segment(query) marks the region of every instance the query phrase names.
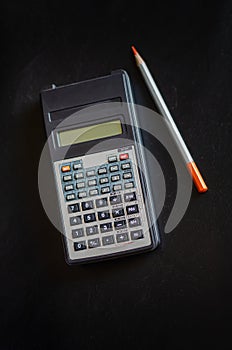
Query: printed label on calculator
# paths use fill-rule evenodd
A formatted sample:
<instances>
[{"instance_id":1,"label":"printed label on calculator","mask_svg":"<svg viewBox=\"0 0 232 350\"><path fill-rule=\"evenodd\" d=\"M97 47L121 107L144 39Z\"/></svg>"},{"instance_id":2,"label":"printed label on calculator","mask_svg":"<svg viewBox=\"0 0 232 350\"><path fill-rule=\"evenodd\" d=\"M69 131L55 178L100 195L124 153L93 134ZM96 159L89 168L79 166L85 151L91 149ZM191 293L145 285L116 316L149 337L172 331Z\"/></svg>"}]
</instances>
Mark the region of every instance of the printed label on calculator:
<instances>
[{"instance_id":1,"label":"printed label on calculator","mask_svg":"<svg viewBox=\"0 0 232 350\"><path fill-rule=\"evenodd\" d=\"M67 247L70 258L74 260L81 258L91 257L116 253L135 249L147 246L151 243L149 228L138 170L134 146L130 146L122 150L116 149L102 152L95 154L91 154L55 162L54 164L57 177L57 183L59 190L64 232L67 239Z\"/></svg>"}]
</instances>

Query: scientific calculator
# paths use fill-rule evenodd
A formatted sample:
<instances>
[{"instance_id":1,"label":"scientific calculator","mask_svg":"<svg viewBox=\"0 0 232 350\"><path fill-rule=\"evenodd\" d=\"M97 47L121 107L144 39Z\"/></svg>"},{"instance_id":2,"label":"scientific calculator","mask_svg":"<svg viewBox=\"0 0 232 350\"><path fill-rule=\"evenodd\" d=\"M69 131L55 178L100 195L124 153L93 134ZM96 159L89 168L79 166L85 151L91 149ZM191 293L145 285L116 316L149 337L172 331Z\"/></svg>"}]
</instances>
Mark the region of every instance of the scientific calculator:
<instances>
[{"instance_id":1,"label":"scientific calculator","mask_svg":"<svg viewBox=\"0 0 232 350\"><path fill-rule=\"evenodd\" d=\"M118 257L154 249L159 243L159 235L157 227L154 206L145 159L142 146L140 131L134 105L129 78L125 71L121 70L110 73L110 75L59 87L54 87L42 91L41 95L45 124L53 167L59 205L66 259L69 264L88 262Z\"/></svg>"}]
</instances>

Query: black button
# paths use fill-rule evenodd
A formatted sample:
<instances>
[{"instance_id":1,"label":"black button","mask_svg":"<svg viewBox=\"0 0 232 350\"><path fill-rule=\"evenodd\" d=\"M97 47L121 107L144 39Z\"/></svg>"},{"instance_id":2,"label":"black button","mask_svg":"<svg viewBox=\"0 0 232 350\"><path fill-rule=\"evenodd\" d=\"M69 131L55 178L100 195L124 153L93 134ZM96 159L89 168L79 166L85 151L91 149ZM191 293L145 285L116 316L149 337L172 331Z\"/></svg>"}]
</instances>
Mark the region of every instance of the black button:
<instances>
[{"instance_id":1,"label":"black button","mask_svg":"<svg viewBox=\"0 0 232 350\"><path fill-rule=\"evenodd\" d=\"M83 211L93 209L94 206L93 201L89 200L91 201L82 202L82 209Z\"/></svg>"},{"instance_id":2,"label":"black button","mask_svg":"<svg viewBox=\"0 0 232 350\"><path fill-rule=\"evenodd\" d=\"M88 247L91 248L95 248L100 246L100 240L99 238L96 238L88 240Z\"/></svg>"},{"instance_id":3,"label":"black button","mask_svg":"<svg viewBox=\"0 0 232 350\"><path fill-rule=\"evenodd\" d=\"M107 172L107 168L105 167L101 167L103 168L99 168L98 173L100 175L108 173Z\"/></svg>"},{"instance_id":4,"label":"black button","mask_svg":"<svg viewBox=\"0 0 232 350\"><path fill-rule=\"evenodd\" d=\"M122 203L122 199L121 195L115 195L110 197L110 201L111 205L118 204Z\"/></svg>"},{"instance_id":5,"label":"black button","mask_svg":"<svg viewBox=\"0 0 232 350\"><path fill-rule=\"evenodd\" d=\"M114 236L112 235L108 236L106 236L102 237L102 243L104 246L112 244L114 244L115 240L114 242Z\"/></svg>"},{"instance_id":6,"label":"black button","mask_svg":"<svg viewBox=\"0 0 232 350\"><path fill-rule=\"evenodd\" d=\"M128 215L138 213L139 211L138 205L137 204L135 205L127 206L126 210Z\"/></svg>"},{"instance_id":7,"label":"black button","mask_svg":"<svg viewBox=\"0 0 232 350\"><path fill-rule=\"evenodd\" d=\"M75 238L83 237L84 236L84 232L83 228L77 228L79 229L72 230L72 236L75 240Z\"/></svg>"},{"instance_id":8,"label":"black button","mask_svg":"<svg viewBox=\"0 0 232 350\"><path fill-rule=\"evenodd\" d=\"M138 198L136 198L136 193L134 192L129 192L131 193L126 193L124 194L124 198L125 202L134 201Z\"/></svg>"},{"instance_id":9,"label":"black button","mask_svg":"<svg viewBox=\"0 0 232 350\"><path fill-rule=\"evenodd\" d=\"M125 172L123 175L123 179L128 179L132 178L132 173L130 172Z\"/></svg>"},{"instance_id":10,"label":"black button","mask_svg":"<svg viewBox=\"0 0 232 350\"><path fill-rule=\"evenodd\" d=\"M124 216L125 215L124 210L123 208L114 208L116 209L112 209L112 214L114 218L117 217Z\"/></svg>"},{"instance_id":11,"label":"black button","mask_svg":"<svg viewBox=\"0 0 232 350\"><path fill-rule=\"evenodd\" d=\"M117 156L110 156L109 155L108 160L109 163L116 162L117 162Z\"/></svg>"},{"instance_id":12,"label":"black button","mask_svg":"<svg viewBox=\"0 0 232 350\"><path fill-rule=\"evenodd\" d=\"M115 172L119 170L119 169L118 165L113 165L109 167L110 172Z\"/></svg>"},{"instance_id":13,"label":"black button","mask_svg":"<svg viewBox=\"0 0 232 350\"><path fill-rule=\"evenodd\" d=\"M108 177L103 177L105 178L100 178L99 182L101 183L99 184L105 184L109 182L109 181Z\"/></svg>"},{"instance_id":14,"label":"black button","mask_svg":"<svg viewBox=\"0 0 232 350\"><path fill-rule=\"evenodd\" d=\"M68 212L71 213L79 212L80 210L80 208L79 203L74 203L76 204L68 205Z\"/></svg>"},{"instance_id":15,"label":"black button","mask_svg":"<svg viewBox=\"0 0 232 350\"><path fill-rule=\"evenodd\" d=\"M68 184L70 185L67 185L64 187L65 191L70 191L74 189L74 188L73 184Z\"/></svg>"},{"instance_id":16,"label":"black button","mask_svg":"<svg viewBox=\"0 0 232 350\"><path fill-rule=\"evenodd\" d=\"M118 243L124 242L129 240L128 234L126 231L125 233L121 233L116 235L116 239Z\"/></svg>"},{"instance_id":17,"label":"black button","mask_svg":"<svg viewBox=\"0 0 232 350\"><path fill-rule=\"evenodd\" d=\"M63 181L66 182L73 180L72 179L72 175L64 175L63 177Z\"/></svg>"},{"instance_id":18,"label":"black button","mask_svg":"<svg viewBox=\"0 0 232 350\"><path fill-rule=\"evenodd\" d=\"M136 218L131 218L128 220L129 224L130 227L134 227L142 225L141 224L141 222L140 217L134 217Z\"/></svg>"},{"instance_id":19,"label":"black button","mask_svg":"<svg viewBox=\"0 0 232 350\"><path fill-rule=\"evenodd\" d=\"M138 230L136 231L132 231L131 234L131 239L134 240L140 239L144 237L143 235L143 231L142 230Z\"/></svg>"},{"instance_id":20,"label":"black button","mask_svg":"<svg viewBox=\"0 0 232 350\"><path fill-rule=\"evenodd\" d=\"M88 177L95 176L95 170L94 169L86 171L86 176Z\"/></svg>"},{"instance_id":21,"label":"black button","mask_svg":"<svg viewBox=\"0 0 232 350\"><path fill-rule=\"evenodd\" d=\"M84 222L86 223L96 221L96 218L95 213L88 213L90 214L85 214L84 217Z\"/></svg>"},{"instance_id":22,"label":"black button","mask_svg":"<svg viewBox=\"0 0 232 350\"><path fill-rule=\"evenodd\" d=\"M86 242L84 241L80 242L74 242L74 250L77 251L83 250L87 248L86 246Z\"/></svg>"},{"instance_id":23,"label":"black button","mask_svg":"<svg viewBox=\"0 0 232 350\"><path fill-rule=\"evenodd\" d=\"M111 222L107 222L109 223L100 224L100 229L101 233L112 231L112 224Z\"/></svg>"},{"instance_id":24,"label":"black button","mask_svg":"<svg viewBox=\"0 0 232 350\"><path fill-rule=\"evenodd\" d=\"M92 226L86 227L86 233L87 235L91 235L98 234L98 227L99 226L96 225Z\"/></svg>"},{"instance_id":25,"label":"black button","mask_svg":"<svg viewBox=\"0 0 232 350\"><path fill-rule=\"evenodd\" d=\"M73 216L75 217L70 217L70 225L72 226L81 224L82 222L81 216Z\"/></svg>"},{"instance_id":26,"label":"black button","mask_svg":"<svg viewBox=\"0 0 232 350\"><path fill-rule=\"evenodd\" d=\"M131 167L131 165L128 161L127 163L123 163L121 166L122 171L123 170L130 169Z\"/></svg>"},{"instance_id":27,"label":"black button","mask_svg":"<svg viewBox=\"0 0 232 350\"><path fill-rule=\"evenodd\" d=\"M124 185L125 190L126 189L129 189L135 187L134 184L134 182L132 181L128 182L127 181Z\"/></svg>"},{"instance_id":28,"label":"black button","mask_svg":"<svg viewBox=\"0 0 232 350\"><path fill-rule=\"evenodd\" d=\"M111 192L110 191L110 187L102 187L101 190L102 195L103 194Z\"/></svg>"},{"instance_id":29,"label":"black button","mask_svg":"<svg viewBox=\"0 0 232 350\"><path fill-rule=\"evenodd\" d=\"M121 177L120 178L120 174L115 175L111 176L111 181L114 182L120 181Z\"/></svg>"},{"instance_id":30,"label":"black button","mask_svg":"<svg viewBox=\"0 0 232 350\"><path fill-rule=\"evenodd\" d=\"M108 202L107 198L99 198L101 199L97 199L96 202L96 207L98 208L103 207L108 205Z\"/></svg>"},{"instance_id":31,"label":"black button","mask_svg":"<svg viewBox=\"0 0 232 350\"><path fill-rule=\"evenodd\" d=\"M73 169L76 170L82 169L82 163L78 162L80 163L74 163L73 165Z\"/></svg>"},{"instance_id":32,"label":"black button","mask_svg":"<svg viewBox=\"0 0 232 350\"><path fill-rule=\"evenodd\" d=\"M127 225L126 224L126 220L121 220L119 221L115 221L114 224L114 228L117 230L125 228Z\"/></svg>"},{"instance_id":33,"label":"black button","mask_svg":"<svg viewBox=\"0 0 232 350\"><path fill-rule=\"evenodd\" d=\"M76 195L72 193L73 194L70 194L66 195L66 200L69 201L73 200L77 197L74 196Z\"/></svg>"},{"instance_id":34,"label":"black button","mask_svg":"<svg viewBox=\"0 0 232 350\"><path fill-rule=\"evenodd\" d=\"M98 212L98 219L101 220L105 220L110 218L110 214L109 211L101 211L103 212Z\"/></svg>"}]
</instances>

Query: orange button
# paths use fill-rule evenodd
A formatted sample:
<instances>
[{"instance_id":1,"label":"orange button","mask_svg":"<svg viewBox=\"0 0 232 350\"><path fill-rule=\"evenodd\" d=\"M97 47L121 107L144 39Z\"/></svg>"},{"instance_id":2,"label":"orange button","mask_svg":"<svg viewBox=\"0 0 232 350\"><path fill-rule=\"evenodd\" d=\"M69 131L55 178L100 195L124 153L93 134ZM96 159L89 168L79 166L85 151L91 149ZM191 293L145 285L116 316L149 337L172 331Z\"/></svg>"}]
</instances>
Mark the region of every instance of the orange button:
<instances>
[{"instance_id":1,"label":"orange button","mask_svg":"<svg viewBox=\"0 0 232 350\"><path fill-rule=\"evenodd\" d=\"M128 159L129 157L128 153L123 153L125 154L120 154L119 158L120 158L121 161L124 160Z\"/></svg>"},{"instance_id":2,"label":"orange button","mask_svg":"<svg viewBox=\"0 0 232 350\"><path fill-rule=\"evenodd\" d=\"M68 165L64 166L63 165L61 169L62 171L63 172L69 172L71 169L72 168Z\"/></svg>"}]
</instances>

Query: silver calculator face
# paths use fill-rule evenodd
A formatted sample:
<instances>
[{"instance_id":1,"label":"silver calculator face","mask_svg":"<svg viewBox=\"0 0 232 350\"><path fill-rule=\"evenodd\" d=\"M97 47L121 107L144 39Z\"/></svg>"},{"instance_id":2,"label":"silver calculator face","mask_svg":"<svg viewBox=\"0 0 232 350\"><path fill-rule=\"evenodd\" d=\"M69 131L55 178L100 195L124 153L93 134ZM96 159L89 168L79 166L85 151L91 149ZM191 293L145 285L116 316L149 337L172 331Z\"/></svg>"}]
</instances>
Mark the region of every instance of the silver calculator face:
<instances>
[{"instance_id":1,"label":"silver calculator face","mask_svg":"<svg viewBox=\"0 0 232 350\"><path fill-rule=\"evenodd\" d=\"M64 234L66 238L67 251L70 262L80 260L119 254L125 251L141 249L152 245L145 205L139 175L135 150L133 145L123 149L116 149L67 159L60 161L56 161L54 165L58 190Z\"/></svg>"}]
</instances>

